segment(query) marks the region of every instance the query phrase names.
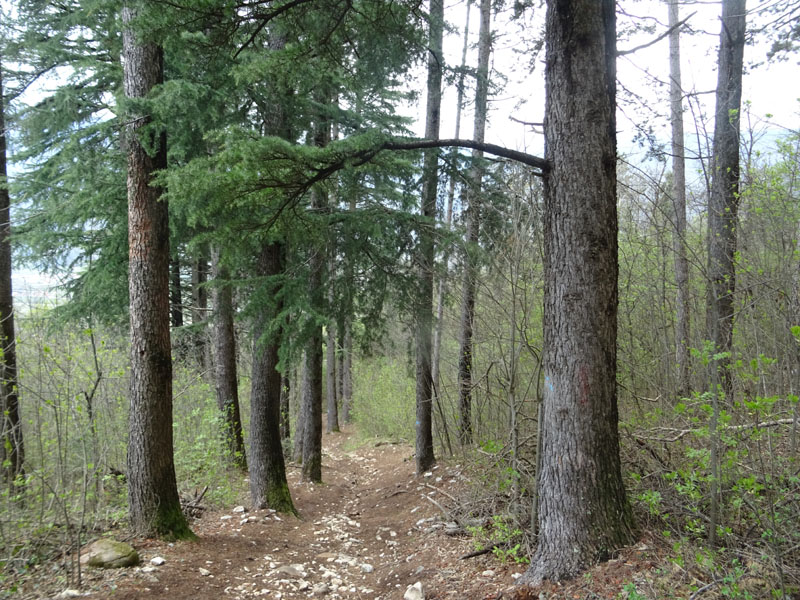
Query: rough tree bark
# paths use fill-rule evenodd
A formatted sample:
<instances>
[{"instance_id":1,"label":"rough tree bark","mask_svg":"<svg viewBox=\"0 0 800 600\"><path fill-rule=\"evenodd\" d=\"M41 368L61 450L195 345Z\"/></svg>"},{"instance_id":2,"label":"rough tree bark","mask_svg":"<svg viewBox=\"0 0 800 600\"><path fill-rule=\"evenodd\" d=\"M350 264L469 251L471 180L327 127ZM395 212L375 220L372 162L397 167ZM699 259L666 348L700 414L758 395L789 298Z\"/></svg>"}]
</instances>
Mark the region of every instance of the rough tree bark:
<instances>
[{"instance_id":1,"label":"rough tree bark","mask_svg":"<svg viewBox=\"0 0 800 600\"><path fill-rule=\"evenodd\" d=\"M131 528L136 534L173 538L193 537L181 509L176 482L173 458L172 410L172 368L170 338L169 267L169 235L167 203L161 199L161 190L151 184L153 173L166 167L166 134L148 129L150 118L146 115L129 115L125 141L128 154L129 281L131 348L129 435L127 466L128 496ZM130 4L122 10L124 90L127 98L138 99L146 97L153 87L163 82L163 50L159 45L139 40L132 26L137 13ZM152 136L145 145L140 140L141 135ZM146 147L156 149L154 154L148 154Z\"/></svg>"},{"instance_id":2,"label":"rough tree bark","mask_svg":"<svg viewBox=\"0 0 800 600\"><path fill-rule=\"evenodd\" d=\"M686 243L686 229L687 225L686 206L685 156L680 53L679 0L669 0L669 38L670 90L673 180L672 198L674 215L673 253L676 284L676 311L675 354L678 371L677 392L681 398L689 394L689 378L690 356L689 345L690 331L689 290L689 270Z\"/></svg>"},{"instance_id":3,"label":"rough tree bark","mask_svg":"<svg viewBox=\"0 0 800 600\"><path fill-rule=\"evenodd\" d=\"M746 21L746 0L722 0L722 24L718 60L718 77L713 147L712 181L708 213L708 274L709 280L707 318L708 339L714 343L715 352L730 352L732 347L734 310L736 234L738 215L739 177L739 141L743 62ZM731 360L725 359L714 364L714 371L719 370L724 391L730 398L731 382L727 367Z\"/></svg>"},{"instance_id":4,"label":"rough tree bark","mask_svg":"<svg viewBox=\"0 0 800 600\"><path fill-rule=\"evenodd\" d=\"M270 291L262 296L268 300L273 300L274 304L261 310L255 321L251 397L250 453L249 468L251 496L253 505L260 508L271 508L281 512L296 514L288 487L279 426L280 420L281 374L277 369L279 360L280 332L273 329L272 319L281 311L280 296L274 292L280 286L274 279L283 273L283 250L279 242L263 244L257 263L257 275L264 280Z\"/></svg>"},{"instance_id":5,"label":"rough tree bark","mask_svg":"<svg viewBox=\"0 0 800 600\"><path fill-rule=\"evenodd\" d=\"M730 369L733 337L735 278L735 259L737 240L739 184L739 144L743 65L746 25L746 0L722 0L722 25L718 58L718 77L713 147L712 181L708 212L708 275L707 322L708 338L713 344L715 353L728 353L726 357L710 361L708 377L712 398L712 415L709 425L710 435L711 491L708 536L710 546L716 545L719 496L719 442L717 428L719 413L719 390L731 403L733 387Z\"/></svg>"},{"instance_id":6,"label":"rough tree bark","mask_svg":"<svg viewBox=\"0 0 800 600\"><path fill-rule=\"evenodd\" d=\"M539 503L537 549L521 582L528 583L569 578L633 540L632 516L621 477L616 389L617 255L615 91L615 0L549 0L546 21L546 156L551 167L544 175L545 224L544 381L541 467L537 482Z\"/></svg>"},{"instance_id":7,"label":"rough tree bark","mask_svg":"<svg viewBox=\"0 0 800 600\"><path fill-rule=\"evenodd\" d=\"M417 278L419 287L415 308L416 388L416 472L420 475L431 468L435 462L432 433L432 320L434 250L434 226L438 185L438 155L433 149L424 153L421 217L419 221L416 255ZM429 48L427 82L427 98L425 139L438 139L439 135L443 57L442 51L444 12L443 0L430 0Z\"/></svg>"},{"instance_id":8,"label":"rough tree bark","mask_svg":"<svg viewBox=\"0 0 800 600\"><path fill-rule=\"evenodd\" d=\"M2 67L0 63L0 340L2 351L0 355L0 417L2 420L0 442L0 467L3 473L3 478L10 486L24 471L24 443L20 417L17 378L16 343L13 303L12 276L12 257L10 239L11 230L10 213L10 198L7 182L7 156L4 91L2 76Z\"/></svg>"},{"instance_id":9,"label":"rough tree bark","mask_svg":"<svg viewBox=\"0 0 800 600\"><path fill-rule=\"evenodd\" d=\"M479 239L481 188L484 171L482 164L483 152L479 150L472 150L472 165L469 172L466 193L468 204L466 218L466 230L463 283L462 288L461 330L458 369L459 409L459 439L463 446L472 443L472 422L471 418L472 396L473 335L477 269L475 253ZM475 100L474 127L473 139L480 143L484 143L487 112L489 76L489 62L491 51L491 0L480 0L480 15L477 80Z\"/></svg>"},{"instance_id":10,"label":"rough tree bark","mask_svg":"<svg viewBox=\"0 0 800 600\"><path fill-rule=\"evenodd\" d=\"M228 449L228 460L236 467L243 471L247 471L247 464L239 404L234 321L233 296L228 270L221 262L219 247L212 247L212 276L216 284L212 290L215 318L215 388L217 403L223 419L223 436Z\"/></svg>"}]
</instances>

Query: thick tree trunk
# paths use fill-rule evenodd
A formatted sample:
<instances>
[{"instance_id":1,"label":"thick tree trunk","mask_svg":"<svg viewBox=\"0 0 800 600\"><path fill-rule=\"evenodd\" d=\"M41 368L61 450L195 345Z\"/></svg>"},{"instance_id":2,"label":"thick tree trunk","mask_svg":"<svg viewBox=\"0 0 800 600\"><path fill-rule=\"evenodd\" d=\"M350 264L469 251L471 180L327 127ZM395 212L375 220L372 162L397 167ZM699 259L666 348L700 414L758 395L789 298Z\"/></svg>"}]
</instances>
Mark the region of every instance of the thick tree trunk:
<instances>
[{"instance_id":1,"label":"thick tree trunk","mask_svg":"<svg viewBox=\"0 0 800 600\"><path fill-rule=\"evenodd\" d=\"M170 291L171 313L171 321L173 328L182 327L184 323L183 318L183 312L182 289L180 269L180 260L177 252L170 261L170 269L171 287Z\"/></svg>"},{"instance_id":2,"label":"thick tree trunk","mask_svg":"<svg viewBox=\"0 0 800 600\"><path fill-rule=\"evenodd\" d=\"M481 187L484 170L482 165L483 151L473 149L472 156L473 163L469 173L469 185L467 191L468 205L466 217L466 234L464 260L464 273L462 291L461 330L458 368L459 398L459 439L463 446L472 443L472 422L471 418L472 398L473 336L477 267L475 254L479 239ZM473 139L482 144L485 140L485 129L487 112L489 73L489 61L491 50L491 0L481 0L478 57L477 82L476 89Z\"/></svg>"},{"instance_id":3,"label":"thick tree trunk","mask_svg":"<svg viewBox=\"0 0 800 600\"><path fill-rule=\"evenodd\" d=\"M247 471L247 465L240 412L236 357L236 346L234 324L233 298L227 268L221 264L219 248L212 248L212 275L216 284L212 290L215 315L215 348L216 352L215 371L215 388L218 407L222 415L223 429L222 433L228 449L228 458L232 464L243 471Z\"/></svg>"},{"instance_id":4,"label":"thick tree trunk","mask_svg":"<svg viewBox=\"0 0 800 600\"><path fill-rule=\"evenodd\" d=\"M422 208L418 231L418 241L416 250L417 276L419 288L415 310L416 327L415 334L416 360L416 472L420 475L431 468L435 462L432 433L432 320L434 250L436 206L438 186L438 155L433 149L424 153L423 173ZM425 139L438 139L439 135L443 57L442 48L444 15L443 0L430 0L430 20L427 92Z\"/></svg>"},{"instance_id":5,"label":"thick tree trunk","mask_svg":"<svg viewBox=\"0 0 800 600\"><path fill-rule=\"evenodd\" d=\"M689 270L686 245L686 230L687 224L686 205L685 157L680 54L680 29L678 25L680 21L678 0L669 0L669 25L671 32L669 36L670 54L670 94L671 114L673 182L672 198L674 213L674 230L673 245L676 286L676 332L675 336L676 352L676 363L678 370L677 393L681 398L689 394L690 356L689 346L690 332L689 290Z\"/></svg>"},{"instance_id":6,"label":"thick tree trunk","mask_svg":"<svg viewBox=\"0 0 800 600\"><path fill-rule=\"evenodd\" d=\"M24 447L19 408L16 353L16 342L13 303L12 276L12 257L10 239L11 230L10 215L10 198L7 183L7 151L5 130L5 107L2 68L0 64L0 343L2 347L0 358L0 416L2 420L0 442L0 468L3 473L3 478L10 486L24 471Z\"/></svg>"},{"instance_id":7,"label":"thick tree trunk","mask_svg":"<svg viewBox=\"0 0 800 600\"><path fill-rule=\"evenodd\" d=\"M733 335L735 279L735 259L737 240L739 183L739 143L743 64L746 24L746 0L722 0L722 24L718 60L718 77L713 152L712 182L708 213L708 297L707 320L708 338L714 345L713 353L728 353L726 357L709 362L709 387L712 392L712 416L709 426L710 431L711 495L708 536L710 545L715 546L719 496L719 441L717 427L720 410L720 391L728 401L732 402L732 376L730 370Z\"/></svg>"},{"instance_id":8,"label":"thick tree trunk","mask_svg":"<svg viewBox=\"0 0 800 600\"><path fill-rule=\"evenodd\" d=\"M713 152L712 180L708 214L708 275L709 279L707 321L708 339L713 342L715 352L730 352L732 348L734 309L733 304L735 288L735 261L738 212L739 178L739 141L742 86L743 56L745 40L745 0L722 0L722 28L720 39ZM727 367L730 363L730 357L713 363L713 370L718 371L725 392L729 398L732 386Z\"/></svg>"},{"instance_id":9,"label":"thick tree trunk","mask_svg":"<svg viewBox=\"0 0 800 600\"><path fill-rule=\"evenodd\" d=\"M274 300L275 304L259 312L254 327L254 338L251 399L250 452L249 469L252 504L260 508L271 508L281 512L296 514L287 483L279 425L280 419L281 375L277 368L279 359L280 333L270 333L270 326L273 319L281 310L280 296L275 293L277 286L273 279L283 272L281 244L275 242L263 245L258 260L257 273L271 289L264 297Z\"/></svg>"},{"instance_id":10,"label":"thick tree trunk","mask_svg":"<svg viewBox=\"0 0 800 600\"><path fill-rule=\"evenodd\" d=\"M616 389L617 251L615 103L615 4L613 0L549 0L546 24L546 156L551 166L544 179L545 223L544 380L541 468L538 476L539 528L537 549L522 583L569 578L633 540L632 516L621 477Z\"/></svg>"},{"instance_id":11,"label":"thick tree trunk","mask_svg":"<svg viewBox=\"0 0 800 600\"><path fill-rule=\"evenodd\" d=\"M180 538L193 537L182 512L177 490L173 458L172 413L172 368L170 338L169 272L169 233L167 203L160 198L161 190L151 184L153 173L166 167L166 134L147 130L151 121L146 115L129 115L126 139L128 155L129 280L131 349L129 436L127 466L128 496L131 529L139 535ZM124 90L127 98L145 98L153 87L163 82L163 50L155 44L140 42L132 27L135 16L133 8L125 7L122 14L124 27L123 41ZM139 135L152 136L145 145L139 140ZM157 149L154 155L147 154L145 146Z\"/></svg>"}]
</instances>

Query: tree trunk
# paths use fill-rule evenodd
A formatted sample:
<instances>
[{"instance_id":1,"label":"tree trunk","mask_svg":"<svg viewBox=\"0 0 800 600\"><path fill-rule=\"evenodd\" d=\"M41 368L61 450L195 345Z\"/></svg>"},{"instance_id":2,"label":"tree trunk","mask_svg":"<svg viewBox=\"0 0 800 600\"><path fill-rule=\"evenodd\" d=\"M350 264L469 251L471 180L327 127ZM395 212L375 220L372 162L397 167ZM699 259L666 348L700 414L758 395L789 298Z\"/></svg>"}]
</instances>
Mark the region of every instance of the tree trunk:
<instances>
[{"instance_id":1,"label":"tree trunk","mask_svg":"<svg viewBox=\"0 0 800 600\"><path fill-rule=\"evenodd\" d=\"M313 318L306 344L305 380L303 401L305 406L305 424L304 431L302 477L304 481L322 482L322 387L323 343L322 326ZM308 295L312 310L317 315L324 314L323 283L327 256L325 243L321 243L316 247L310 248L309 266ZM328 208L328 199L326 190L320 185L311 190L311 212L315 215L322 215ZM330 139L330 126L326 118L320 117L314 127L314 144L318 147L326 147ZM330 97L320 93L318 100L323 102Z\"/></svg>"},{"instance_id":2,"label":"tree trunk","mask_svg":"<svg viewBox=\"0 0 800 600\"><path fill-rule=\"evenodd\" d=\"M459 438L462 445L472 444L472 423L471 418L472 396L473 336L477 267L475 253L477 251L479 236L481 183L484 171L482 164L483 152L479 150L473 150L467 191L468 205L466 217L466 234L464 260L464 273L462 293L461 330L458 368L459 410ZM491 0L481 0L478 57L477 82L476 89L473 139L480 143L484 143L488 95L489 71L489 61L491 50Z\"/></svg>"},{"instance_id":3,"label":"tree trunk","mask_svg":"<svg viewBox=\"0 0 800 600\"><path fill-rule=\"evenodd\" d=\"M208 307L208 294L205 285L207 281L208 269L208 263L204 254L200 253L194 260L192 264L192 297L193 301L192 312L193 336L197 363L203 374L207 373L211 366L208 357L208 351L207 336L205 324Z\"/></svg>"},{"instance_id":4,"label":"tree trunk","mask_svg":"<svg viewBox=\"0 0 800 600\"><path fill-rule=\"evenodd\" d=\"M424 155L423 171L422 212L419 222L416 256L419 291L415 308L416 388L416 470L419 476L431 468L435 462L432 433L432 319L435 218L438 187L438 154L433 150L427 150ZM444 13L443 0L430 0L429 50L428 63L426 124L425 139L438 139L439 135L443 57L442 48Z\"/></svg>"},{"instance_id":5,"label":"tree trunk","mask_svg":"<svg viewBox=\"0 0 800 600\"><path fill-rule=\"evenodd\" d=\"M254 337L251 400L250 453L249 470L252 504L259 508L271 508L281 512L296 514L287 483L279 425L280 419L281 375L277 368L279 359L280 333L271 332L272 320L281 312L281 301L274 278L283 272L282 256L283 250L280 243L273 242L263 245L258 260L257 273L271 289L263 297L274 302L273 306L266 307L258 313L254 327Z\"/></svg>"},{"instance_id":6,"label":"tree trunk","mask_svg":"<svg viewBox=\"0 0 800 600\"><path fill-rule=\"evenodd\" d=\"M345 326L343 347L342 392L342 415L344 423L348 424L352 422L352 395L353 391L352 370L352 356L353 352L352 335L352 312L351 310L345 318Z\"/></svg>"},{"instance_id":7,"label":"tree trunk","mask_svg":"<svg viewBox=\"0 0 800 600\"><path fill-rule=\"evenodd\" d=\"M303 460L304 450L305 430L307 419L306 411L308 408L306 404L306 394L305 390L307 386L306 361L304 353L302 360L302 365L299 379L300 381L299 402L298 413L296 418L292 459L296 464L302 464Z\"/></svg>"},{"instance_id":8,"label":"tree trunk","mask_svg":"<svg viewBox=\"0 0 800 600\"><path fill-rule=\"evenodd\" d=\"M291 380L290 372L287 368L287 372L283 374L281 382L280 411L280 434L281 440L287 440L291 438L290 417Z\"/></svg>"},{"instance_id":9,"label":"tree trunk","mask_svg":"<svg viewBox=\"0 0 800 600\"><path fill-rule=\"evenodd\" d=\"M745 40L745 0L722 0L722 28L720 39L713 148L712 180L708 214L708 275L709 279L707 319L708 338L714 345L714 353L731 352L732 346L734 310L736 234L738 213L739 177L739 141L742 86L743 56ZM729 357L713 363L712 369L719 372L724 391L729 399L732 386L728 366L731 362Z\"/></svg>"},{"instance_id":10,"label":"tree trunk","mask_svg":"<svg viewBox=\"0 0 800 600\"><path fill-rule=\"evenodd\" d=\"M674 230L673 245L676 286L676 318L675 353L678 370L677 392L680 398L689 394L690 358L689 346L690 332L689 289L689 270L686 245L686 230L687 224L686 207L685 157L680 54L680 29L677 25L680 21L678 0L669 0L670 86L673 180L672 196L674 215Z\"/></svg>"},{"instance_id":11,"label":"tree trunk","mask_svg":"<svg viewBox=\"0 0 800 600\"><path fill-rule=\"evenodd\" d=\"M616 389L617 251L615 104L615 4L613 0L549 0L546 24L546 158L551 166L544 178L545 223L544 382L541 467L537 482L539 502L537 548L522 583L570 578L633 540L632 516L621 477Z\"/></svg>"},{"instance_id":12,"label":"tree trunk","mask_svg":"<svg viewBox=\"0 0 800 600\"><path fill-rule=\"evenodd\" d=\"M322 433L322 336L319 327L315 324L313 333L307 342L305 360L303 394L303 406L304 420L303 427L302 476L303 480L317 483L322 481L321 459L322 449L321 445ZM314 275L310 278L315 279Z\"/></svg>"},{"instance_id":13,"label":"tree trunk","mask_svg":"<svg viewBox=\"0 0 800 600\"><path fill-rule=\"evenodd\" d=\"M228 448L228 458L232 464L243 471L247 471L247 466L238 394L238 386L232 290L227 269L221 262L220 251L216 246L212 251L212 275L216 284L213 289L213 301L216 318L215 322L216 370L215 387L218 408L222 414L223 424L222 434Z\"/></svg>"},{"instance_id":14,"label":"tree trunk","mask_svg":"<svg viewBox=\"0 0 800 600\"><path fill-rule=\"evenodd\" d=\"M336 365L337 361L336 346L336 333L333 325L329 323L329 328L327 332L326 351L326 384L327 418L326 431L329 433L340 431L338 415L337 396L337 374Z\"/></svg>"},{"instance_id":15,"label":"tree trunk","mask_svg":"<svg viewBox=\"0 0 800 600\"><path fill-rule=\"evenodd\" d=\"M732 403L732 376L730 370L733 335L735 276L735 258L737 238L739 183L739 143L743 64L746 24L746 0L722 0L722 24L718 60L718 78L713 149L712 179L708 213L708 297L707 320L708 338L713 344L713 353L728 353L725 357L709 362L709 387L712 394L712 416L709 426L710 431L711 495L708 536L710 546L716 545L719 477L719 442L717 428L720 409L719 402L721 395Z\"/></svg>"},{"instance_id":16,"label":"tree trunk","mask_svg":"<svg viewBox=\"0 0 800 600\"><path fill-rule=\"evenodd\" d=\"M166 167L166 134L151 129L150 117L143 115L129 115L126 136L128 159L129 277L131 347L129 434L127 466L128 496L131 529L138 535L177 538L193 537L181 509L176 482L173 458L172 413L172 368L170 338L169 273L169 233L167 203L160 198L161 190L151 184L153 173ZM129 99L145 98L153 87L163 82L163 49L157 45L140 41L132 25L136 14L130 6L123 7L123 49L124 91ZM149 136L146 145L140 141L139 136ZM152 156L144 147L157 149Z\"/></svg>"},{"instance_id":17,"label":"tree trunk","mask_svg":"<svg viewBox=\"0 0 800 600\"><path fill-rule=\"evenodd\" d=\"M12 275L12 256L10 240L11 229L10 214L10 198L7 183L7 156L4 91L2 76L2 66L0 63L0 340L2 351L0 355L0 410L1 427L0 448L0 467L3 473L3 479L11 486L18 476L24 474L24 446L19 409L16 351L16 341L13 304Z\"/></svg>"},{"instance_id":18,"label":"tree trunk","mask_svg":"<svg viewBox=\"0 0 800 600\"><path fill-rule=\"evenodd\" d=\"M432 371L433 393L435 401L439 404L441 396L440 389L441 384L440 371L441 344L443 329L444 305L444 299L448 275L450 254L449 246L444 249L441 270L443 274L439 279L437 286L436 301L436 316L432 354ZM469 34L469 24L471 0L469 0L466 7L466 12L461 61L461 69L457 86L457 97L454 138L458 139L460 135L460 127L464 96L464 84ZM455 196L456 164L458 153L454 147L451 154L452 167L453 171L449 177L447 201L445 216L445 226L449 230L452 223L453 208ZM448 447L450 446L447 431L447 422L442 423Z\"/></svg>"},{"instance_id":19,"label":"tree trunk","mask_svg":"<svg viewBox=\"0 0 800 600\"><path fill-rule=\"evenodd\" d=\"M183 327L183 311L182 290L180 270L180 259L176 251L170 262L171 289L170 293L171 305L171 323L174 328Z\"/></svg>"},{"instance_id":20,"label":"tree trunk","mask_svg":"<svg viewBox=\"0 0 800 600\"><path fill-rule=\"evenodd\" d=\"M335 321L332 317L328 322L326 341L326 390L327 418L326 429L327 433L340 432L338 412L337 375L336 329ZM330 242L328 267L329 277L328 304L331 308L335 299L332 286L332 278L335 267L335 244L332 238Z\"/></svg>"}]
</instances>

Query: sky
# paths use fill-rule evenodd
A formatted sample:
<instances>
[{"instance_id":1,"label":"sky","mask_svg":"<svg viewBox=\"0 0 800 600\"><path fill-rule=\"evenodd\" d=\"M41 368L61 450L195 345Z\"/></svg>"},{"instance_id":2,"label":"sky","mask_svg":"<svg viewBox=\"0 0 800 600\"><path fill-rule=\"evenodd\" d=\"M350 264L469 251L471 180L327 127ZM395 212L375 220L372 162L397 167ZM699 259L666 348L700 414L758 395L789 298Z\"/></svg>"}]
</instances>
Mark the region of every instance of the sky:
<instances>
[{"instance_id":1,"label":"sky","mask_svg":"<svg viewBox=\"0 0 800 600\"><path fill-rule=\"evenodd\" d=\"M533 63L529 65L530 45L543 30L544 7L527 19L527 35L521 36L519 26L511 22L511 10L507 9L491 24L495 38L492 61L493 77L500 73L509 80L505 87L491 98L486 140L539 155L543 154L543 135L517 121L541 123L544 115L544 49ZM670 134L669 124L664 116L668 111L668 73L669 46L666 39L617 60L618 98L618 150L632 162L645 161L645 151L634 142L637 126L643 123L653 124L658 139L668 143ZM775 132L800 129L800 81L796 56L783 61L767 61L767 53L771 44L768 31L745 48L746 73L744 79L743 100L749 101L752 120ZM713 92L716 87L716 66L720 29L721 2L691 0L680 6L681 20L692 14L687 24L692 30L691 34L683 33L681 39L683 88L687 92ZM618 50L626 50L652 41L667 30L667 4L662 0L618 0L618 31L620 35L634 23L650 24L656 29L653 33L639 33L632 37L618 40ZM445 40L445 60L450 65L460 64L466 8L465 0L452 0L446 4L446 19L453 29ZM456 95L454 85L444 92L441 137L450 137L454 134ZM767 21L769 17L762 10L778 0L748 0L748 30ZM474 66L477 62L478 9L474 1L470 13L470 50L467 61ZM425 97L422 93L419 103L411 108L411 115L417 119L419 136L424 128ZM462 116L461 137L471 137L473 112L469 105ZM706 93L699 96L701 107L708 117L713 116L714 94ZM686 112L685 124L686 135L694 135L692 112ZM626 89L640 96L643 102L630 102ZM417 85L424 86L424 79L419 75Z\"/></svg>"}]
</instances>

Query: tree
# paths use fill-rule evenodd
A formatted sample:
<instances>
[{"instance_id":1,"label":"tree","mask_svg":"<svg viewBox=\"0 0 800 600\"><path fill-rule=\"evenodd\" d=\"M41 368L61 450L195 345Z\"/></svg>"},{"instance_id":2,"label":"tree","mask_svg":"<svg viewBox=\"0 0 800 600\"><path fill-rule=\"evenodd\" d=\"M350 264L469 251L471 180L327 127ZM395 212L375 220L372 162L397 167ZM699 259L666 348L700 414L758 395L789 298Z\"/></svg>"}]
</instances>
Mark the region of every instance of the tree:
<instances>
[{"instance_id":1,"label":"tree","mask_svg":"<svg viewBox=\"0 0 800 600\"><path fill-rule=\"evenodd\" d=\"M482 164L483 152L477 148L472 154L473 163L469 172L469 185L466 193L468 200L466 219L466 236L462 298L460 345L458 367L459 397L459 437L463 446L472 442L471 406L472 402L473 331L475 304L477 267L475 253L479 240L481 187L484 169ZM473 139L479 143L484 143L487 112L489 77L489 62L491 51L491 0L481 0L476 94L475 99L474 130Z\"/></svg>"},{"instance_id":2,"label":"tree","mask_svg":"<svg viewBox=\"0 0 800 600\"><path fill-rule=\"evenodd\" d=\"M15 330L12 285L12 261L10 237L11 231L10 196L7 181L7 163L5 105L2 68L2 55L0 55L0 412L0 446L0 468L3 473L3 478L10 486L24 471L24 443L19 408L16 351L16 334Z\"/></svg>"},{"instance_id":3,"label":"tree","mask_svg":"<svg viewBox=\"0 0 800 600\"><path fill-rule=\"evenodd\" d=\"M689 299L689 270L686 243L686 192L685 159L681 73L680 56L680 21L678 0L669 0L669 43L671 127L671 139L673 174L672 198L674 218L674 229L673 246L676 289L676 318L675 353L678 370L678 396L684 396L689 393L689 350L690 322Z\"/></svg>"},{"instance_id":4,"label":"tree","mask_svg":"<svg viewBox=\"0 0 800 600\"><path fill-rule=\"evenodd\" d=\"M251 409L250 461L249 468L251 495L254 506L262 508L272 508L281 512L296 514L290 494L286 477L280 431L281 374L278 370L280 344L281 340L280 327L276 318L281 311L280 278L283 273L283 248L281 243L274 241L264 244L258 258L257 273L264 281L259 304L263 307L259 312L254 329L254 361L252 373Z\"/></svg>"},{"instance_id":5,"label":"tree","mask_svg":"<svg viewBox=\"0 0 800 600\"><path fill-rule=\"evenodd\" d=\"M708 213L708 256L707 337L714 344L715 352L730 353L732 348L734 311L736 236L739 188L739 142L743 63L746 22L746 0L722 0L722 23L718 59L718 79L716 96L711 183ZM723 389L730 400L732 382L726 366L730 364L730 356L714 365L713 370L717 372L719 367ZM712 381L716 376L712 372Z\"/></svg>"},{"instance_id":6,"label":"tree","mask_svg":"<svg viewBox=\"0 0 800 600\"><path fill-rule=\"evenodd\" d=\"M146 114L131 108L125 138L128 154L129 283L131 354L129 433L127 468L130 526L137 534L181 539L193 537L182 511L177 490L173 457L172 414L172 369L170 335L169 272L169 233L167 203L161 199L161 189L152 184L154 172L166 167L166 135L163 129ZM123 59L125 96L131 101L143 101L155 87L163 82L163 50L158 44L140 39L134 27L138 7L129 5L123 8Z\"/></svg>"},{"instance_id":7,"label":"tree","mask_svg":"<svg viewBox=\"0 0 800 600\"><path fill-rule=\"evenodd\" d=\"M540 466L537 480L539 541L522 583L569 578L633 540L632 516L622 481L619 450L616 384L617 258L615 89L616 29L614 0L549 0L546 21L546 158L550 167L544 174L545 225L544 379Z\"/></svg>"},{"instance_id":8,"label":"tree","mask_svg":"<svg viewBox=\"0 0 800 600\"><path fill-rule=\"evenodd\" d=\"M710 423L711 502L710 506L709 545L715 545L718 510L719 462L719 443L717 429L719 414L719 391L732 403L733 380L729 368L732 360L736 256L739 192L739 144L743 65L746 25L746 0L722 0L722 27L720 37L713 146L711 190L708 209L708 250L707 333L715 354L720 355L720 360L710 360L708 378L712 395L712 415Z\"/></svg>"},{"instance_id":9,"label":"tree","mask_svg":"<svg viewBox=\"0 0 800 600\"><path fill-rule=\"evenodd\" d=\"M432 467L435 461L432 434L432 321L434 250L434 224L438 186L438 155L434 150L427 150L424 155L421 216L417 233L416 264L418 289L414 307L416 362L416 471L419 476ZM429 17L429 52L427 68L427 100L425 138L435 141L439 136L443 58L442 48L443 40L444 12L443 0L430 0Z\"/></svg>"},{"instance_id":10,"label":"tree","mask_svg":"<svg viewBox=\"0 0 800 600\"><path fill-rule=\"evenodd\" d=\"M234 324L233 294L227 267L222 263L221 250L215 245L212 249L212 276L215 284L212 290L215 316L214 331L216 356L215 365L215 389L218 407L222 416L223 434L228 450L228 456L232 464L241 470L246 471L247 465L239 403L236 357L236 342Z\"/></svg>"}]
</instances>

